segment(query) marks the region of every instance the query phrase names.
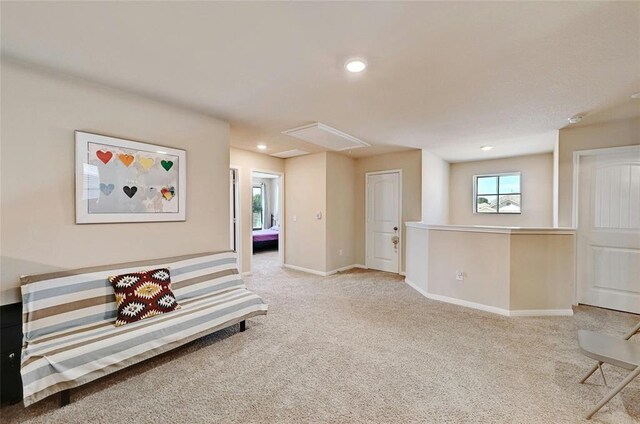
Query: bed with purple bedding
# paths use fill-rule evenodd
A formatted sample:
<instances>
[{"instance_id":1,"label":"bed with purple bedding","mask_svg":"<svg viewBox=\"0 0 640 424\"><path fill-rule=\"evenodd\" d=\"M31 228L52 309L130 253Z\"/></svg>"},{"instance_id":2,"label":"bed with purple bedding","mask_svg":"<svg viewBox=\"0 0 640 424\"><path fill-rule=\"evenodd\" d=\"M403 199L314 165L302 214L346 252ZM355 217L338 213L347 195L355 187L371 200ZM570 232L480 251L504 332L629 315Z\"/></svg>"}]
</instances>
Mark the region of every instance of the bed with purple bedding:
<instances>
[{"instance_id":1,"label":"bed with purple bedding","mask_svg":"<svg viewBox=\"0 0 640 424\"><path fill-rule=\"evenodd\" d=\"M279 233L277 230L269 229L264 229L262 230L254 230L253 233L253 240L254 242L278 240Z\"/></svg>"},{"instance_id":2,"label":"bed with purple bedding","mask_svg":"<svg viewBox=\"0 0 640 424\"><path fill-rule=\"evenodd\" d=\"M258 230L254 230L252 235L253 239L253 245L254 251L259 250L273 249L277 249L278 245L279 234L278 227L274 226L274 227L268 229Z\"/></svg>"}]
</instances>

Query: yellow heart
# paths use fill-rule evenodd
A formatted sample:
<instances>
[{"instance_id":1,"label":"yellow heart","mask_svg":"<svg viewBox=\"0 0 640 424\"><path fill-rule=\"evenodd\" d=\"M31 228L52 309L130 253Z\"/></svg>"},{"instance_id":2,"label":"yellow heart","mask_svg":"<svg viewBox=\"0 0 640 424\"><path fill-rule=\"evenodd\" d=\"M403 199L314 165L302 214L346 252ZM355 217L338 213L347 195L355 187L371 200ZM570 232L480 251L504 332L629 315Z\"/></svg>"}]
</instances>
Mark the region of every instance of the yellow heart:
<instances>
[{"instance_id":1,"label":"yellow heart","mask_svg":"<svg viewBox=\"0 0 640 424\"><path fill-rule=\"evenodd\" d=\"M144 157L139 155L138 160L138 162L146 172L147 171L153 166L155 162L153 158Z\"/></svg>"}]
</instances>

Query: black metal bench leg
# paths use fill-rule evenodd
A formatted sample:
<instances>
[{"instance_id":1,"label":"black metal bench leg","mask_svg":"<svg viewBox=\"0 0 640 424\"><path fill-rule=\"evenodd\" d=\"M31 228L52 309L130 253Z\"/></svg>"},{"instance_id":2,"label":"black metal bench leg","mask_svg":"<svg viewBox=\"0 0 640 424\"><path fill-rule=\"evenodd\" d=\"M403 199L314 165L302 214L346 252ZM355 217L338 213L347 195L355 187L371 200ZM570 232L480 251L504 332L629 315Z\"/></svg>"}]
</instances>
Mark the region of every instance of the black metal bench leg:
<instances>
[{"instance_id":1,"label":"black metal bench leg","mask_svg":"<svg viewBox=\"0 0 640 424\"><path fill-rule=\"evenodd\" d=\"M244 332L246 329L246 323L244 320L240 322L240 332Z\"/></svg>"},{"instance_id":2,"label":"black metal bench leg","mask_svg":"<svg viewBox=\"0 0 640 424\"><path fill-rule=\"evenodd\" d=\"M60 393L60 407L63 407L69 404L70 402L70 389L68 389L61 392Z\"/></svg>"}]
</instances>

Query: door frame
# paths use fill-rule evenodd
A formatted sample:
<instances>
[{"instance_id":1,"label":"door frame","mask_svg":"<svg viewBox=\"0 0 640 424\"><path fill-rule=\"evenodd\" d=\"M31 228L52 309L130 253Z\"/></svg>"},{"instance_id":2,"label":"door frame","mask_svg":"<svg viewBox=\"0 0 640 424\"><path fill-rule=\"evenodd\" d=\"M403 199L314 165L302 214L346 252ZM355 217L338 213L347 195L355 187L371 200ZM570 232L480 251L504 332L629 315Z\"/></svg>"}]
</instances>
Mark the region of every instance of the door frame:
<instances>
[{"instance_id":1,"label":"door frame","mask_svg":"<svg viewBox=\"0 0 640 424\"><path fill-rule=\"evenodd\" d=\"M235 227L236 233L236 254L237 266L239 274L242 275L243 270L242 267L242 250L243 246L242 241L242 211L241 207L242 205L240 192L241 184L241 167L236 165L230 165L229 169L235 171L236 177L235 191L236 207L236 223Z\"/></svg>"},{"instance_id":2,"label":"door frame","mask_svg":"<svg viewBox=\"0 0 640 424\"><path fill-rule=\"evenodd\" d=\"M605 154L627 153L640 152L640 146L636 145L631 145L627 146L612 147L573 151L573 176L572 199L572 226L575 231L575 244L574 248L575 254L575 261L574 270L575 280L573 298L573 304L578 306L578 299L579 285L578 274L580 265L578 262L578 241L579 197L579 192L580 160L585 157L592 156L597 156Z\"/></svg>"},{"instance_id":3,"label":"door frame","mask_svg":"<svg viewBox=\"0 0 640 424\"><path fill-rule=\"evenodd\" d=\"M402 247L403 241L402 209L403 197L403 178L402 169L391 169L388 170L365 172L364 182L365 196L365 215L364 219L365 223L365 235L364 239L365 243L365 267L369 269L369 253L368 236L369 224L368 220L369 204L368 177L375 175L392 174L396 173L399 175L398 190L398 221L398 235L400 238L398 245L399 245L398 252L398 263L397 274L401 274L402 266L402 255L403 251Z\"/></svg>"},{"instance_id":4,"label":"door frame","mask_svg":"<svg viewBox=\"0 0 640 424\"><path fill-rule=\"evenodd\" d=\"M285 259L285 210L284 193L285 187L284 176L285 176L284 172L279 172L258 168L250 168L250 172L251 184L253 179L253 173L256 172L270 174L278 176L279 200L280 220L280 228L278 240L278 247L279 265L283 268ZM250 248L250 272L252 272L253 266L252 257L253 259L253 243L251 239ZM250 215L249 228L253 228L252 215L250 210Z\"/></svg>"}]
</instances>

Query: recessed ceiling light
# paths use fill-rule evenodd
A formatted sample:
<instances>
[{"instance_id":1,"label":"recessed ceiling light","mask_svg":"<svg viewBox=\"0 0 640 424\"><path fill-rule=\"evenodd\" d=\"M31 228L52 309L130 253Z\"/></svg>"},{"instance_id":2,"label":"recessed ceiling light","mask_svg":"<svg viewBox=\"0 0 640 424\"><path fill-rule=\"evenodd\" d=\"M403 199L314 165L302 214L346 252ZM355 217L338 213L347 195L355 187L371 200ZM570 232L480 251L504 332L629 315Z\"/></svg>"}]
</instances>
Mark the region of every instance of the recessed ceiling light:
<instances>
[{"instance_id":1,"label":"recessed ceiling light","mask_svg":"<svg viewBox=\"0 0 640 424\"><path fill-rule=\"evenodd\" d=\"M364 71L367 66L366 62L362 59L358 58L353 58L348 60L345 64L345 68L350 72L354 73L358 73Z\"/></svg>"},{"instance_id":2,"label":"recessed ceiling light","mask_svg":"<svg viewBox=\"0 0 640 424\"><path fill-rule=\"evenodd\" d=\"M631 98L636 99L640 99L640 92L638 92L636 93L631 95Z\"/></svg>"},{"instance_id":3,"label":"recessed ceiling light","mask_svg":"<svg viewBox=\"0 0 640 424\"><path fill-rule=\"evenodd\" d=\"M582 115L575 115L567 119L570 124L574 124L579 122L585 117Z\"/></svg>"},{"instance_id":4,"label":"recessed ceiling light","mask_svg":"<svg viewBox=\"0 0 640 424\"><path fill-rule=\"evenodd\" d=\"M264 144L258 144L257 147L260 150L264 150L268 147Z\"/></svg>"},{"instance_id":5,"label":"recessed ceiling light","mask_svg":"<svg viewBox=\"0 0 640 424\"><path fill-rule=\"evenodd\" d=\"M489 151L493 149L493 146L485 145L487 146L481 146L481 150L485 151Z\"/></svg>"}]
</instances>

